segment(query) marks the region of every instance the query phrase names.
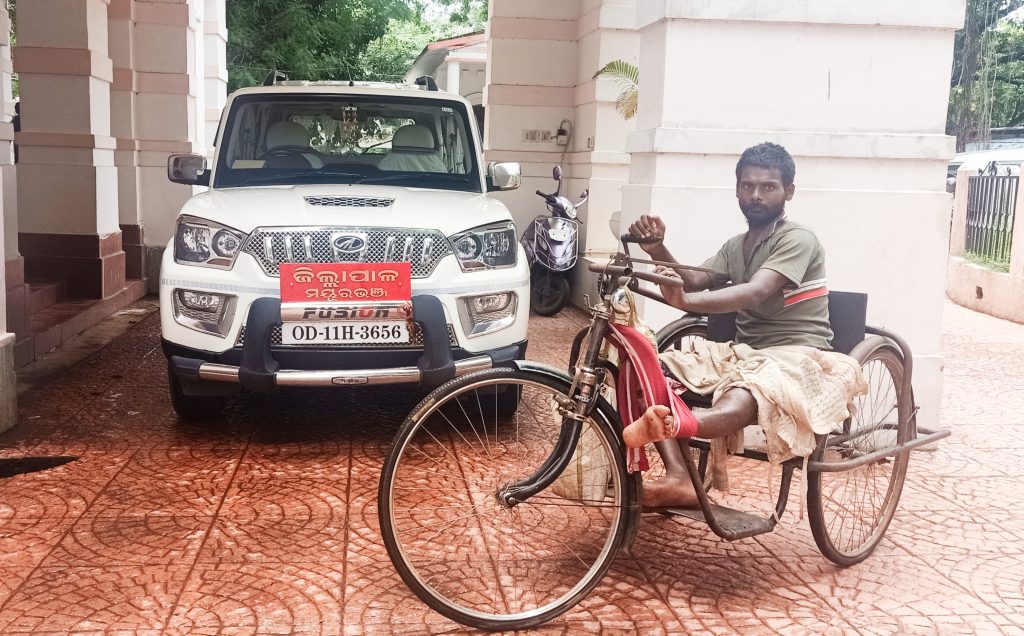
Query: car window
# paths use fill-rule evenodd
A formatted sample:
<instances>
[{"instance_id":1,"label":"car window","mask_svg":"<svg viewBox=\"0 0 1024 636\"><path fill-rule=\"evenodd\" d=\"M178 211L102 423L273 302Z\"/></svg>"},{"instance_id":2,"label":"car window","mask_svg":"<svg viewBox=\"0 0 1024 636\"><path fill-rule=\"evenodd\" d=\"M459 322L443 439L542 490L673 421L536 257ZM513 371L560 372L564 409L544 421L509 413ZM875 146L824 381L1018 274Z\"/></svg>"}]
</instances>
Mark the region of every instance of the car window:
<instances>
[{"instance_id":1,"label":"car window","mask_svg":"<svg viewBox=\"0 0 1024 636\"><path fill-rule=\"evenodd\" d=\"M224 141L218 157L214 187L234 187L256 185L321 183L392 183L402 185L471 191L481 191L479 168L466 109L462 103L409 97L296 95L245 95L235 99L226 124Z\"/></svg>"}]
</instances>

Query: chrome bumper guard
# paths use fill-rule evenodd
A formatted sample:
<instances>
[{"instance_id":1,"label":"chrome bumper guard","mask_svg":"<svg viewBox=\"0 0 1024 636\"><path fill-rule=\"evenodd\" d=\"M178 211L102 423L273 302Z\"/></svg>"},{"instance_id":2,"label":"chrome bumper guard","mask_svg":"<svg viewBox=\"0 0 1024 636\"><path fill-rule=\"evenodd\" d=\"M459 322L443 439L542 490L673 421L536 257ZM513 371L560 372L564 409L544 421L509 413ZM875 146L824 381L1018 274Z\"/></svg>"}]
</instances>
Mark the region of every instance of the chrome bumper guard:
<instances>
[{"instance_id":1,"label":"chrome bumper guard","mask_svg":"<svg viewBox=\"0 0 1024 636\"><path fill-rule=\"evenodd\" d=\"M423 372L417 367L399 367L387 369L350 370L280 370L274 373L274 385L280 387L315 387L402 384L420 384L423 380ZM199 380L233 383L240 383L240 367L206 362L201 362L196 371ZM454 362L455 377L478 371L489 369L494 366L492 359L489 355L482 355Z\"/></svg>"}]
</instances>

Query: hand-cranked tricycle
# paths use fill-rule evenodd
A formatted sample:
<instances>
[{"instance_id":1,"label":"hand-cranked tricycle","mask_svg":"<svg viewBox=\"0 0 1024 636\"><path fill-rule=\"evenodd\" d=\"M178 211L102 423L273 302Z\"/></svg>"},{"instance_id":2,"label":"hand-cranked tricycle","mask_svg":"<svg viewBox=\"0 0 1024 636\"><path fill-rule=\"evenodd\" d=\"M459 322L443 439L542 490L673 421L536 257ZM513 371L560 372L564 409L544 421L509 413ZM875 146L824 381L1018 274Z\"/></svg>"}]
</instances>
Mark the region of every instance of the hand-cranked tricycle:
<instances>
[{"instance_id":1,"label":"hand-cranked tricycle","mask_svg":"<svg viewBox=\"0 0 1024 636\"><path fill-rule=\"evenodd\" d=\"M603 388L616 381L617 370L606 342L629 289L660 301L661 296L638 285L639 281L672 285L681 281L640 270L638 265L655 263L630 257L623 236L624 251L604 265L590 267L599 274L600 301L592 308L592 323L577 336L568 372L528 360L459 377L431 392L409 415L398 432L382 472L379 489L379 521L388 554L405 583L431 608L460 623L488 630L521 629L546 622L575 606L598 584L622 546L633 543L641 511L641 474L628 470L620 415ZM911 384L912 358L905 341L889 331L864 325L866 296L833 292L829 297L835 348L861 362L869 392L857 399L855 414L830 433L820 436L813 455L783 462L773 515L752 514L717 505L698 487L699 510L661 510L705 522L714 533L730 541L772 531L786 506L794 470L806 470L807 511L814 540L826 558L844 567L864 560L879 543L895 513L907 471L910 451L949 434L918 428ZM694 336L726 342L734 333L730 316L685 317L665 327L657 336L659 350L682 346ZM695 484L703 484L710 446L709 440L683 439L685 466ZM746 450L743 456L767 461L764 451Z\"/></svg>"}]
</instances>

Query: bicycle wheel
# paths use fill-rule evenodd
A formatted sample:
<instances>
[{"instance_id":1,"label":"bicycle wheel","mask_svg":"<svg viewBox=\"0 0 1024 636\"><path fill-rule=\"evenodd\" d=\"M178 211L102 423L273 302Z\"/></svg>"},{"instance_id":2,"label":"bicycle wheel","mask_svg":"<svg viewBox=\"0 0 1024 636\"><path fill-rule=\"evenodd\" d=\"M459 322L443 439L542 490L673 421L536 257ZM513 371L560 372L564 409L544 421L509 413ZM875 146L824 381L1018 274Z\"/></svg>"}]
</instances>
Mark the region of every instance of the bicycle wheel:
<instances>
[{"instance_id":1,"label":"bicycle wheel","mask_svg":"<svg viewBox=\"0 0 1024 636\"><path fill-rule=\"evenodd\" d=\"M815 542L824 556L838 565L847 566L861 562L876 548L893 518L902 490L909 460L909 451L841 472L809 472L808 477L808 516ZM908 440L912 434L909 419L913 408L910 397L903 394L903 360L897 349L885 339L873 336L862 343L850 354L861 362L869 388L868 394L855 399L856 413L837 430L821 439L811 460L834 462L849 460Z\"/></svg>"},{"instance_id":2,"label":"bicycle wheel","mask_svg":"<svg viewBox=\"0 0 1024 636\"><path fill-rule=\"evenodd\" d=\"M693 317L683 317L663 327L656 335L656 339L658 346L658 352L662 353L673 349L682 351L687 350L690 342L694 339L707 339L708 333L706 320Z\"/></svg>"},{"instance_id":3,"label":"bicycle wheel","mask_svg":"<svg viewBox=\"0 0 1024 636\"><path fill-rule=\"evenodd\" d=\"M537 372L496 369L460 377L430 393L403 423L382 471L379 493L379 520L387 552L403 580L421 600L438 612L465 625L490 630L520 629L538 625L570 609L598 584L623 542L639 487L635 476L626 474L620 438L612 423L618 420L600 404L585 424L571 464L555 484L515 507L504 506L496 496L504 486L532 475L551 454L562 424L555 401L567 395L568 383ZM507 418L483 408L484 398L499 390L516 390L521 396L518 410Z\"/></svg>"}]
</instances>

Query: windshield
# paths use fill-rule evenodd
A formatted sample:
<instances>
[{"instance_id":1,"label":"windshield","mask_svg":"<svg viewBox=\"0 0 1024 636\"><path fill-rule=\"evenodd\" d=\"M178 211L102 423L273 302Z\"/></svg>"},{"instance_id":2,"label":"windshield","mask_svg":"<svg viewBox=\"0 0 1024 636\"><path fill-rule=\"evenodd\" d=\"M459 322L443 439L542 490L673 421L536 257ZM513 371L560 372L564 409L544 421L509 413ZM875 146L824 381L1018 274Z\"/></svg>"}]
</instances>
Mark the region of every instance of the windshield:
<instances>
[{"instance_id":1,"label":"windshield","mask_svg":"<svg viewBox=\"0 0 1024 636\"><path fill-rule=\"evenodd\" d=\"M236 98L228 119L213 186L217 188L265 185L380 183L418 187L481 192L481 182L466 110L461 102L405 97L365 96L307 95L249 95Z\"/></svg>"}]
</instances>

